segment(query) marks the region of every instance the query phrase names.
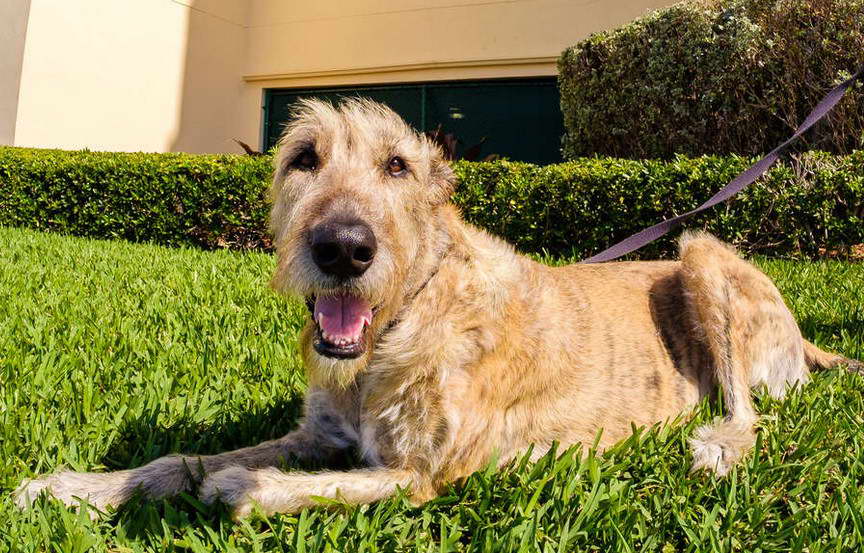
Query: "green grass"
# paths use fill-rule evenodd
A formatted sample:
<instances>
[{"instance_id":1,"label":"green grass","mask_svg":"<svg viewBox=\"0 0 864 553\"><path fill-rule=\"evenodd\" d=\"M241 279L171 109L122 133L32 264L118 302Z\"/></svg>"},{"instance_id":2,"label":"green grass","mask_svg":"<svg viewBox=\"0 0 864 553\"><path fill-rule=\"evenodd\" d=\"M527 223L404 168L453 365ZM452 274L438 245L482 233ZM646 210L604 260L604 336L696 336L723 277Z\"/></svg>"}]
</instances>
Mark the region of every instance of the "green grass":
<instances>
[{"instance_id":1,"label":"green grass","mask_svg":"<svg viewBox=\"0 0 864 553\"><path fill-rule=\"evenodd\" d=\"M188 496L161 502L134 501L107 519L95 521L45 500L28 513L15 510L9 493L25 477L63 465L83 471L135 467L169 452L214 452L256 443L288 432L296 422L304 385L295 339L305 308L275 295L265 286L274 262L268 255L178 250L119 242L90 241L13 229L0 230L0 551L272 551L466 551L470 550L621 551L856 551L864 541L864 418L864 379L836 371L818 374L812 384L781 402L759 397L762 431L754 454L727 479L688 473L687 437L694 426L718 414L716 406L702 405L693 420L637 434L608 453L581 458L572 452L548 456L536 464L519 462L501 471L484 470L431 504L414 509L402 498L359 508L232 522L221 507L204 507ZM761 261L761 266L776 280L810 339L853 357L864 358L864 266L834 262Z\"/></svg>"}]
</instances>

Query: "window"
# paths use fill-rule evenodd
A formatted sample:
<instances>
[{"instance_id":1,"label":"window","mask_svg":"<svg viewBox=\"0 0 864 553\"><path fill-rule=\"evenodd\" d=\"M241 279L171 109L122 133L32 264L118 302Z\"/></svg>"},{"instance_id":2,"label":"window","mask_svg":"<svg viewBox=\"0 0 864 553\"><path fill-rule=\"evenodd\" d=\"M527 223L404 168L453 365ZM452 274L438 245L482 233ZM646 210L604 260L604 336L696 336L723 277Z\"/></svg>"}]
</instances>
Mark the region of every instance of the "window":
<instances>
[{"instance_id":1,"label":"window","mask_svg":"<svg viewBox=\"0 0 864 553\"><path fill-rule=\"evenodd\" d=\"M443 133L453 133L459 141L457 155L482 141L480 159L492 153L513 160L544 164L561 162L560 145L563 128L557 84L554 78L524 80L457 82L298 90L294 89L272 89L265 92L265 114L264 145L267 150L277 143L284 124L288 119L292 105L301 98L315 97L336 102L339 98L361 96L387 104L419 131L434 131L440 127Z\"/></svg>"}]
</instances>

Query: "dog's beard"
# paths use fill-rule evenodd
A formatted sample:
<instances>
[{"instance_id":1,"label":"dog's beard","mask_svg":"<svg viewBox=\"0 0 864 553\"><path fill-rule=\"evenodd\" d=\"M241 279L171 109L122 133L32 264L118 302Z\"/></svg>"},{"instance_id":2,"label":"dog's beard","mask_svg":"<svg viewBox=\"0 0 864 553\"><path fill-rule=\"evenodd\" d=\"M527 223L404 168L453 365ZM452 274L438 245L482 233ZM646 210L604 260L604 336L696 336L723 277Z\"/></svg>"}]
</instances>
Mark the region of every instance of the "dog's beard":
<instances>
[{"instance_id":1,"label":"dog's beard","mask_svg":"<svg viewBox=\"0 0 864 553\"><path fill-rule=\"evenodd\" d=\"M344 390L355 382L358 374L366 368L369 352L354 359L340 359L321 355L313 350L305 360L309 375L309 385L331 389Z\"/></svg>"},{"instance_id":2,"label":"dog's beard","mask_svg":"<svg viewBox=\"0 0 864 553\"><path fill-rule=\"evenodd\" d=\"M358 375L365 370L374 353L377 344L393 323L393 319L401 304L386 300L382 303L371 308L371 322L367 325L363 319L362 341L364 351L356 356L337 356L322 354L320 348L316 346L316 340L321 338L320 325L313 319L316 315L316 300L314 296L305 299L310 315L300 340L303 344L304 358L309 374L310 384L337 389L344 389L354 383ZM370 313L363 311L360 316L365 318Z\"/></svg>"},{"instance_id":3,"label":"dog's beard","mask_svg":"<svg viewBox=\"0 0 864 553\"><path fill-rule=\"evenodd\" d=\"M305 298L310 320L304 329L301 340L304 344L304 360L309 372L310 384L336 389L344 389L354 383L358 374L365 369L374 347L373 325L377 318L378 310L370 306L366 299L341 290L337 292L326 290L319 296L313 294Z\"/></svg>"}]
</instances>

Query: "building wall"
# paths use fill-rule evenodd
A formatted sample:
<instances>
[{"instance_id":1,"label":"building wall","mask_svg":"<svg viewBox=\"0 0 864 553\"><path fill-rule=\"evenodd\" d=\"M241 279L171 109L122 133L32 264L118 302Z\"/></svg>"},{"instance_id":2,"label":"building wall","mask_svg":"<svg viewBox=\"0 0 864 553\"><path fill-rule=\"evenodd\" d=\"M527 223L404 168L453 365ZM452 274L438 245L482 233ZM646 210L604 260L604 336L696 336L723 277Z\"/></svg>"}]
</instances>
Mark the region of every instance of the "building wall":
<instances>
[{"instance_id":1,"label":"building wall","mask_svg":"<svg viewBox=\"0 0 864 553\"><path fill-rule=\"evenodd\" d=\"M14 142L20 81L30 1L25 0L0 1L0 144L13 144Z\"/></svg>"},{"instance_id":2,"label":"building wall","mask_svg":"<svg viewBox=\"0 0 864 553\"><path fill-rule=\"evenodd\" d=\"M671 0L372 0L297 2L278 0L253 0L248 21L248 41L243 77L247 84L242 103L242 135L248 136L260 131L260 116L262 92L264 88L301 87L556 75L556 58L563 49L594 32L614 27L645 14L648 10L672 4Z\"/></svg>"},{"instance_id":3,"label":"building wall","mask_svg":"<svg viewBox=\"0 0 864 553\"><path fill-rule=\"evenodd\" d=\"M592 32L613 27L644 14L648 9L670 4L669 0L371 0L301 2L287 2L283 0L253 0L248 21L249 38L244 77L247 81L282 80L291 85L333 84L357 81L377 82L403 79L424 76L424 71L442 78L474 78L478 72L488 71L487 75L524 75L526 65L530 74L555 74L554 62L562 50Z\"/></svg>"},{"instance_id":4,"label":"building wall","mask_svg":"<svg viewBox=\"0 0 864 553\"><path fill-rule=\"evenodd\" d=\"M181 110L176 133L170 151L203 152L241 152L233 139L240 139L254 146L258 141L257 130L245 136L239 132L242 117L261 119L257 110L245 113L239 109L241 98L246 85L242 79L247 33L248 0L196 0L188 3L193 9L189 10L182 96L180 100Z\"/></svg>"},{"instance_id":5,"label":"building wall","mask_svg":"<svg viewBox=\"0 0 864 553\"><path fill-rule=\"evenodd\" d=\"M245 36L245 3L232 0L186 2L165 0L32 0L17 110L16 145L76 149L135 151L231 151L230 137L237 122Z\"/></svg>"},{"instance_id":6,"label":"building wall","mask_svg":"<svg viewBox=\"0 0 864 553\"><path fill-rule=\"evenodd\" d=\"M595 31L616 26L672 0L354 0L347 2L328 0L31 0L24 48L16 106L8 99L15 86L0 87L0 143L13 141L9 128L14 125L14 145L119 150L214 152L239 151L232 138L260 146L263 91L267 88L301 87L555 75L555 60L561 50ZM0 24L9 10L21 20L20 0L7 0L0 9ZM0 62L0 79L14 74L14 63ZM10 40L4 31L0 43L4 52Z\"/></svg>"}]
</instances>

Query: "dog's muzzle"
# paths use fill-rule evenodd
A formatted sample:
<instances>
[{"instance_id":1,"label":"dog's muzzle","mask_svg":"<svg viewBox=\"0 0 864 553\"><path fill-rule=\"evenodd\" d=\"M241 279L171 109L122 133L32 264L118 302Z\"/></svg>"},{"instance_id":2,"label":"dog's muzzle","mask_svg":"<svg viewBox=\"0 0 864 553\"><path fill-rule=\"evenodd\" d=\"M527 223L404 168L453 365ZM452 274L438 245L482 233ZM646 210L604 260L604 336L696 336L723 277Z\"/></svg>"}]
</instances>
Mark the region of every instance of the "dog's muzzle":
<instances>
[{"instance_id":1,"label":"dog's muzzle","mask_svg":"<svg viewBox=\"0 0 864 553\"><path fill-rule=\"evenodd\" d=\"M331 294L321 293L312 299L310 309L317 331L312 345L320 355L341 359L357 358L366 351L366 328L371 325L373 312L367 300L350 292L334 290ZM373 232L367 224L359 220L331 218L313 227L309 236L309 245L313 261L322 273L345 282L362 276L371 265L377 251L377 241Z\"/></svg>"}]
</instances>

